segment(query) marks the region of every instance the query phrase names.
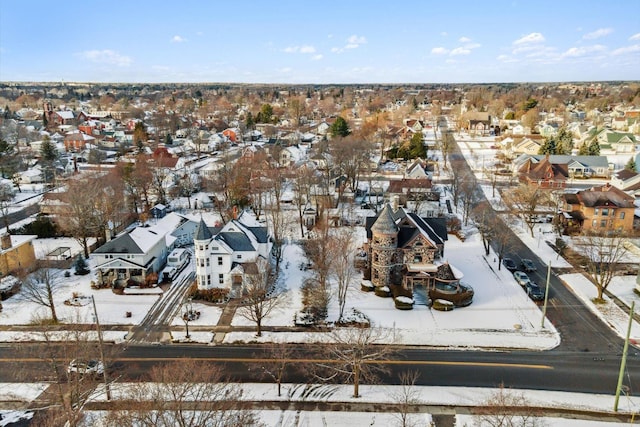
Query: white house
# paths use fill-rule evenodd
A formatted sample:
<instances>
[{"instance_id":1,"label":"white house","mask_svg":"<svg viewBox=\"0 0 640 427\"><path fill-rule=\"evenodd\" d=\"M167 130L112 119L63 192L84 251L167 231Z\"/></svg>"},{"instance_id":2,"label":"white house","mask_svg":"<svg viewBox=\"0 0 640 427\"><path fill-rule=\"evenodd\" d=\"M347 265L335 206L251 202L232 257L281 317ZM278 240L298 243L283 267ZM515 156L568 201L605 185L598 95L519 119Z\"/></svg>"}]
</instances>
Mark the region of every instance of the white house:
<instances>
[{"instance_id":1,"label":"white house","mask_svg":"<svg viewBox=\"0 0 640 427\"><path fill-rule=\"evenodd\" d=\"M164 265L168 254L176 246L190 243L196 226L196 222L175 213L171 213L164 217L126 232L107 242L92 253L91 257L96 267L96 278L99 285L112 285L126 286L130 280L139 284L147 283L150 279L152 273L158 273Z\"/></svg>"},{"instance_id":2,"label":"white house","mask_svg":"<svg viewBox=\"0 0 640 427\"><path fill-rule=\"evenodd\" d=\"M256 262L261 258L265 260L269 259L272 244L269 238L267 228L258 223L244 212L240 217L229 222L221 227L210 227L201 219L194 236L194 244L196 263L196 277L198 289L228 288L232 297L241 297L245 273L254 273L256 269Z\"/></svg>"}]
</instances>

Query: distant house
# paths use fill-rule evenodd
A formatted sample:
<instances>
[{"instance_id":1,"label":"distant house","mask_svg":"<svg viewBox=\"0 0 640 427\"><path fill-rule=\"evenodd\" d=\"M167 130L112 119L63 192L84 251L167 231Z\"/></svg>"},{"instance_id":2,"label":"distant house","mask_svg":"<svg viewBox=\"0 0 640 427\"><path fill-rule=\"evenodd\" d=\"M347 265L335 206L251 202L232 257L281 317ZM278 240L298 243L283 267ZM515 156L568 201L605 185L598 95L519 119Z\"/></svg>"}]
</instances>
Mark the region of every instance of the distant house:
<instances>
[{"instance_id":1,"label":"distant house","mask_svg":"<svg viewBox=\"0 0 640 427\"><path fill-rule=\"evenodd\" d=\"M278 161L279 161L280 166L285 167L289 167L303 159L304 153L298 146L290 146L282 148L280 152Z\"/></svg>"},{"instance_id":2,"label":"distant house","mask_svg":"<svg viewBox=\"0 0 640 427\"><path fill-rule=\"evenodd\" d=\"M223 226L217 226L209 227L202 219L195 230L194 239L196 263L196 281L199 289L223 288L229 289L232 297L241 297L245 284L245 274L253 274L257 268L258 259L269 260L272 244L266 227L258 223L246 213L242 213L238 219L234 219Z\"/></svg>"},{"instance_id":3,"label":"distant house","mask_svg":"<svg viewBox=\"0 0 640 427\"><path fill-rule=\"evenodd\" d=\"M524 154L529 154L531 155L538 154L544 140L540 137L530 135L518 138L514 137L513 141L510 145L510 152L517 155Z\"/></svg>"},{"instance_id":4,"label":"distant house","mask_svg":"<svg viewBox=\"0 0 640 427\"><path fill-rule=\"evenodd\" d=\"M561 155L550 155L526 154L520 156L513 161L514 167L517 170L529 161L533 163L538 163L547 158L551 164L567 165L567 170L570 178L592 178L590 177L606 178L610 177L611 170L606 156L583 156Z\"/></svg>"},{"instance_id":5,"label":"distant house","mask_svg":"<svg viewBox=\"0 0 640 427\"><path fill-rule=\"evenodd\" d=\"M560 219L566 233L570 234L582 231L594 231L603 232L610 231L631 232L633 228L634 214L635 209L634 198L623 191L609 184L605 184L575 193L563 193L563 204Z\"/></svg>"},{"instance_id":6,"label":"distant house","mask_svg":"<svg viewBox=\"0 0 640 427\"><path fill-rule=\"evenodd\" d=\"M433 175L433 165L422 159L415 159L408 165L406 169L404 174L405 178L410 179L431 179Z\"/></svg>"},{"instance_id":7,"label":"distant house","mask_svg":"<svg viewBox=\"0 0 640 427\"><path fill-rule=\"evenodd\" d=\"M88 134L81 132L73 132L66 135L64 139L64 145L67 152L80 151L86 148L86 144L94 144L96 139L96 138Z\"/></svg>"},{"instance_id":8,"label":"distant house","mask_svg":"<svg viewBox=\"0 0 640 427\"><path fill-rule=\"evenodd\" d=\"M547 156L543 160L536 162L530 159L523 164L518 170L518 175L520 182L530 185L533 185L543 189L555 189L564 188L569 175L567 164L555 164L550 162Z\"/></svg>"},{"instance_id":9,"label":"distant house","mask_svg":"<svg viewBox=\"0 0 640 427\"><path fill-rule=\"evenodd\" d=\"M491 117L488 112L481 112L475 111L473 112L468 112L464 114L466 122L466 127L470 133L474 133L482 135L489 135L491 127Z\"/></svg>"},{"instance_id":10,"label":"distant house","mask_svg":"<svg viewBox=\"0 0 640 427\"><path fill-rule=\"evenodd\" d=\"M602 154L617 154L634 153L636 150L636 146L637 142L635 136L631 133L620 132L605 128L605 129L596 130L594 129L590 132L590 136L586 138L585 143L588 144L595 140L598 142Z\"/></svg>"},{"instance_id":11,"label":"distant house","mask_svg":"<svg viewBox=\"0 0 640 427\"><path fill-rule=\"evenodd\" d=\"M402 179L400 180L391 180L386 192L391 202L397 201L401 205L406 206L409 201L414 202L422 207L421 211L427 211L427 217L434 217L439 216L444 213L445 207L440 205L440 193L434 190L430 179Z\"/></svg>"}]
</instances>

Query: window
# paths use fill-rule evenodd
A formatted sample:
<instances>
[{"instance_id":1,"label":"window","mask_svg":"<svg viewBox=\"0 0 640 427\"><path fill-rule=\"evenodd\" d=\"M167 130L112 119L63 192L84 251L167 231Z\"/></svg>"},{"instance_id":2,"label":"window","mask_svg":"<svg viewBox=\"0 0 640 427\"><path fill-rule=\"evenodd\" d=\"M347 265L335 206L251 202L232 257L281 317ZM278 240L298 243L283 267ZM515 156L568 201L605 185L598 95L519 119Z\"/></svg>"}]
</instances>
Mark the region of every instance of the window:
<instances>
[{"instance_id":1,"label":"window","mask_svg":"<svg viewBox=\"0 0 640 427\"><path fill-rule=\"evenodd\" d=\"M211 275L207 275L207 285L211 285Z\"/></svg>"},{"instance_id":2,"label":"window","mask_svg":"<svg viewBox=\"0 0 640 427\"><path fill-rule=\"evenodd\" d=\"M599 214L599 210L600 209L596 208L594 210L594 216L598 216Z\"/></svg>"},{"instance_id":3,"label":"window","mask_svg":"<svg viewBox=\"0 0 640 427\"><path fill-rule=\"evenodd\" d=\"M414 256L413 262L416 263L421 263L422 261L422 256L418 255Z\"/></svg>"},{"instance_id":4,"label":"window","mask_svg":"<svg viewBox=\"0 0 640 427\"><path fill-rule=\"evenodd\" d=\"M607 220L601 220L600 225L601 228L606 228L607 226Z\"/></svg>"},{"instance_id":5,"label":"window","mask_svg":"<svg viewBox=\"0 0 640 427\"><path fill-rule=\"evenodd\" d=\"M621 212L620 215L620 219L624 219L625 217L625 212Z\"/></svg>"},{"instance_id":6,"label":"window","mask_svg":"<svg viewBox=\"0 0 640 427\"><path fill-rule=\"evenodd\" d=\"M595 220L592 220L592 228L595 228L593 229L597 228L597 220L593 219Z\"/></svg>"},{"instance_id":7,"label":"window","mask_svg":"<svg viewBox=\"0 0 640 427\"><path fill-rule=\"evenodd\" d=\"M223 284L224 282L224 276L223 274L219 274L219 284Z\"/></svg>"},{"instance_id":8,"label":"window","mask_svg":"<svg viewBox=\"0 0 640 427\"><path fill-rule=\"evenodd\" d=\"M374 254L373 259L374 262L378 262L378 254L376 254L378 253Z\"/></svg>"},{"instance_id":9,"label":"window","mask_svg":"<svg viewBox=\"0 0 640 427\"><path fill-rule=\"evenodd\" d=\"M608 216L609 213L609 209L604 208L603 210L602 208L602 216Z\"/></svg>"},{"instance_id":10,"label":"window","mask_svg":"<svg viewBox=\"0 0 640 427\"><path fill-rule=\"evenodd\" d=\"M218 258L217 256L217 264L220 266L224 265L223 264L223 258L219 256Z\"/></svg>"},{"instance_id":11,"label":"window","mask_svg":"<svg viewBox=\"0 0 640 427\"><path fill-rule=\"evenodd\" d=\"M242 255L240 254L239 254L235 257L238 259L242 259Z\"/></svg>"},{"instance_id":12,"label":"window","mask_svg":"<svg viewBox=\"0 0 640 427\"><path fill-rule=\"evenodd\" d=\"M210 260L208 257L206 260L206 265L207 267L210 266Z\"/></svg>"},{"instance_id":13,"label":"window","mask_svg":"<svg viewBox=\"0 0 640 427\"><path fill-rule=\"evenodd\" d=\"M204 267L204 259L200 258L202 259L199 259L199 265L200 267Z\"/></svg>"}]
</instances>

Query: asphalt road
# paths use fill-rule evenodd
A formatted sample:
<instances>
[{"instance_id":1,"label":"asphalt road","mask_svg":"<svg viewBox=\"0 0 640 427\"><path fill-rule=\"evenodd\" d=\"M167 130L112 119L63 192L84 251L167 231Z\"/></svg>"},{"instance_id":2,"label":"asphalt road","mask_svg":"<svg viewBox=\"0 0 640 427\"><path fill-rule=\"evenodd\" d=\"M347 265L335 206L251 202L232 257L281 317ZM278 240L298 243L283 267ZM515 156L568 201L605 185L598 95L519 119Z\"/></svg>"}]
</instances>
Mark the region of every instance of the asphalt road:
<instances>
[{"instance_id":1,"label":"asphalt road","mask_svg":"<svg viewBox=\"0 0 640 427\"><path fill-rule=\"evenodd\" d=\"M615 391L622 354L595 355L591 353L570 351L536 352L525 351L501 352L446 351L402 347L395 350L382 365L389 370L381 376L383 384L400 384L399 376L402 372L417 371L419 375L417 385L439 386L495 387L502 385L513 388L611 394ZM110 362L110 377L127 381L146 380L145 376L154 365L173 362L186 357L202 360L213 364L224 363L226 373L233 381L250 382L266 381L262 375L260 367L273 361L264 352L264 345L205 346L174 345L160 346L129 346L118 353ZM41 359L48 351L43 344L26 344L19 347L9 346L0 349L0 382L52 380L49 361ZM319 357L308 346L292 345L296 350L288 365L285 382L310 382L307 366ZM632 350L627 359L627 371L624 382L632 393L640 389L640 353Z\"/></svg>"},{"instance_id":2,"label":"asphalt road","mask_svg":"<svg viewBox=\"0 0 640 427\"><path fill-rule=\"evenodd\" d=\"M601 320L582 304L581 300L557 278L556 272L552 269L549 285L549 302L547 308L547 317L560 333L562 341L559 347L555 351L568 351L589 352L607 355L612 355L621 352L623 340L616 336ZM509 251L503 256L512 258L518 266L523 258L533 259L538 271L529 274L535 282L544 287L546 284L547 260L542 260L527 246L523 243L509 227L504 225L510 235L508 247ZM456 143L452 152L449 157L452 170L461 170L465 168L472 177L473 173ZM492 206L487 202L483 192L479 192L482 196L478 203L486 202L487 206ZM500 218L500 214L494 211L495 215Z\"/></svg>"}]
</instances>

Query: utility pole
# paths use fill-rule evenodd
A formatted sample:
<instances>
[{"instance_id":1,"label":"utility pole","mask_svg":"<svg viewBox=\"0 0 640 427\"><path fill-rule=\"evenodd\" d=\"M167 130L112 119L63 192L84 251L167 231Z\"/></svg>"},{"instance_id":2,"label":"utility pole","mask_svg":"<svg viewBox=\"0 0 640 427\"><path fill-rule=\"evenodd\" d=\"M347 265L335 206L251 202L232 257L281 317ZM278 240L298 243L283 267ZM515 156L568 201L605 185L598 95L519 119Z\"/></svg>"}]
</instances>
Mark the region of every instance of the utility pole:
<instances>
[{"instance_id":1,"label":"utility pole","mask_svg":"<svg viewBox=\"0 0 640 427\"><path fill-rule=\"evenodd\" d=\"M97 312L94 296L92 295L91 297L97 329L99 344L100 355L103 368L103 377L104 381L107 400L111 400L111 392L108 381L107 370L107 366L105 362L102 333Z\"/></svg>"},{"instance_id":2,"label":"utility pole","mask_svg":"<svg viewBox=\"0 0 640 427\"><path fill-rule=\"evenodd\" d=\"M622 389L624 373L626 365L626 361L628 353L628 349L630 336L633 320L635 301L632 301L629 316L629 321L626 335L624 344L622 357L616 391L613 411L618 412L618 406L621 389Z\"/></svg>"},{"instance_id":3,"label":"utility pole","mask_svg":"<svg viewBox=\"0 0 640 427\"><path fill-rule=\"evenodd\" d=\"M541 328L545 328L545 321L547 308L549 291L551 264L550 266L551 261L549 261L548 264L547 276L546 281L545 296L543 308L543 311L541 323Z\"/></svg>"}]
</instances>

